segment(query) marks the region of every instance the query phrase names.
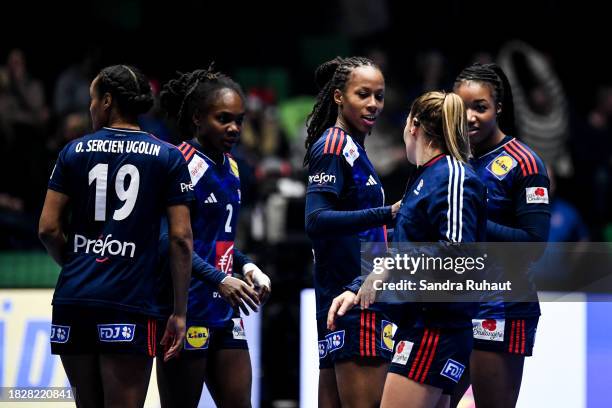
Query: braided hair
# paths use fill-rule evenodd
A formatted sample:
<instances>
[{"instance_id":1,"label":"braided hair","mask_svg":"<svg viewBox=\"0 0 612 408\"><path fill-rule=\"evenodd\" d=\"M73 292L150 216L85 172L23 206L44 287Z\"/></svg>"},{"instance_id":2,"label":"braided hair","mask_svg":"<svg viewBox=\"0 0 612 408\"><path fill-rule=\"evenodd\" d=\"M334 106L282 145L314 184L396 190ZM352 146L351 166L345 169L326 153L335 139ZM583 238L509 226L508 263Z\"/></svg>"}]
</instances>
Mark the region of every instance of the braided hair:
<instances>
[{"instance_id":1,"label":"braided hair","mask_svg":"<svg viewBox=\"0 0 612 408\"><path fill-rule=\"evenodd\" d=\"M304 165L308 164L310 153L310 147L325 130L335 124L338 113L338 107L333 98L333 94L336 89L344 90L348 81L349 76L353 69L362 66L372 66L378 68L370 59L363 57L337 57L324 63L317 68L315 72L315 82L319 90L314 107L307 119L307 137L305 142L306 152L304 160Z\"/></svg>"},{"instance_id":2,"label":"braided hair","mask_svg":"<svg viewBox=\"0 0 612 408\"><path fill-rule=\"evenodd\" d=\"M160 96L160 100L161 106L170 118L174 119L182 135L193 135L196 129L192 119L194 114L200 109L207 109L212 104L216 97L218 92L223 89L229 89L234 91L245 101L245 96L240 85L227 76L214 70L214 63L211 63L207 69L199 69L186 73L182 73L178 72L178 77L171 80L163 86Z\"/></svg>"},{"instance_id":3,"label":"braided hair","mask_svg":"<svg viewBox=\"0 0 612 408\"><path fill-rule=\"evenodd\" d=\"M103 68L97 76L96 89L98 95L103 95L108 92L117 103L118 110L121 114L131 118L133 118L148 111L153 107L154 99L151 87L147 78L136 67L125 65L114 65Z\"/></svg>"},{"instance_id":4,"label":"braided hair","mask_svg":"<svg viewBox=\"0 0 612 408\"><path fill-rule=\"evenodd\" d=\"M454 84L455 91L464 83L470 81L479 82L490 86L494 100L496 104L501 103L502 107L502 111L498 118L498 123L500 128L505 134L516 135L516 130L514 109L514 105L511 87L507 77L499 65L493 63L487 64L474 63L463 70L457 77Z\"/></svg>"}]
</instances>

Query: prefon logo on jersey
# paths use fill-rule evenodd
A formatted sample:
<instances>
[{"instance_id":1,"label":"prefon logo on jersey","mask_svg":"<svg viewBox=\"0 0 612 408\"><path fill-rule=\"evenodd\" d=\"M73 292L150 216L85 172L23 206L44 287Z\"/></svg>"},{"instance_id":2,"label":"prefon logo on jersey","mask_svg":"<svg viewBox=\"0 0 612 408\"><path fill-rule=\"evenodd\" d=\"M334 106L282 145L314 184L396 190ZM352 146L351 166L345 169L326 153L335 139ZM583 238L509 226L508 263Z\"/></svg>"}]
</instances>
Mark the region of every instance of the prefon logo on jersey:
<instances>
[{"instance_id":1,"label":"prefon logo on jersey","mask_svg":"<svg viewBox=\"0 0 612 408\"><path fill-rule=\"evenodd\" d=\"M464 365L452 359L448 359L445 365L440 374L441 375L446 377L452 380L457 383L458 383L465 369Z\"/></svg>"},{"instance_id":2,"label":"prefon logo on jersey","mask_svg":"<svg viewBox=\"0 0 612 408\"><path fill-rule=\"evenodd\" d=\"M216 268L220 270L224 273L228 275L232 275L233 265L233 257L234 241L216 241L216 249L215 264Z\"/></svg>"},{"instance_id":3,"label":"prefon logo on jersey","mask_svg":"<svg viewBox=\"0 0 612 408\"><path fill-rule=\"evenodd\" d=\"M505 319L472 319L473 329L473 337L477 339L502 342L504 338L505 326Z\"/></svg>"},{"instance_id":4,"label":"prefon logo on jersey","mask_svg":"<svg viewBox=\"0 0 612 408\"><path fill-rule=\"evenodd\" d=\"M135 243L131 242L114 240L111 239L112 234L110 234L105 237L101 236L98 240L88 239L84 236L75 233L74 239L73 252L77 253L84 248L84 253L88 254L92 253L102 257L106 255L115 255L126 256L128 253L130 258L134 257L136 247Z\"/></svg>"},{"instance_id":5,"label":"prefon logo on jersey","mask_svg":"<svg viewBox=\"0 0 612 408\"><path fill-rule=\"evenodd\" d=\"M51 328L50 339L50 343L65 343L69 340L70 330L70 326L64 326L52 324Z\"/></svg>"},{"instance_id":6,"label":"prefon logo on jersey","mask_svg":"<svg viewBox=\"0 0 612 408\"><path fill-rule=\"evenodd\" d=\"M99 338L100 342L129 342L133 341L135 332L135 324L100 324L102 325L97 325Z\"/></svg>"},{"instance_id":7,"label":"prefon logo on jersey","mask_svg":"<svg viewBox=\"0 0 612 408\"><path fill-rule=\"evenodd\" d=\"M526 190L526 200L527 204L535 204L539 203L544 204L549 204L548 189L545 187L527 187Z\"/></svg>"},{"instance_id":8,"label":"prefon logo on jersey","mask_svg":"<svg viewBox=\"0 0 612 408\"><path fill-rule=\"evenodd\" d=\"M309 184L315 183L320 185L323 184L329 184L327 183L335 184L336 182L336 176L334 175L324 173L326 172L321 172L321 173L311 176L309 176Z\"/></svg>"}]
</instances>

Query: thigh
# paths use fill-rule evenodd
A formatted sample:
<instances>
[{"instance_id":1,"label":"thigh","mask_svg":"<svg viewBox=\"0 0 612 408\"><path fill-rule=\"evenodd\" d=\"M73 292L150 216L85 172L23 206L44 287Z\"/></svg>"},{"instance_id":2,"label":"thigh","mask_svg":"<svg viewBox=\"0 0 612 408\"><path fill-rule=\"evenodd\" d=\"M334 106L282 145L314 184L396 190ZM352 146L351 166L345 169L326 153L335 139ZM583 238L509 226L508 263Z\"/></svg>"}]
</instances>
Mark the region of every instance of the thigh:
<instances>
[{"instance_id":1,"label":"thigh","mask_svg":"<svg viewBox=\"0 0 612 408\"><path fill-rule=\"evenodd\" d=\"M379 407L389 364L382 360L362 360L349 360L337 362L334 367L338 392L342 407Z\"/></svg>"},{"instance_id":2,"label":"thigh","mask_svg":"<svg viewBox=\"0 0 612 408\"><path fill-rule=\"evenodd\" d=\"M106 408L115 407L143 407L148 387L153 359L145 355L121 354L104 354L99 357L100 365L100 369L104 391L104 404Z\"/></svg>"},{"instance_id":3,"label":"thigh","mask_svg":"<svg viewBox=\"0 0 612 408\"><path fill-rule=\"evenodd\" d=\"M80 408L100 408L104 406L104 397L98 356L93 354L88 355L60 355L63 366L71 385L74 389L76 405Z\"/></svg>"},{"instance_id":4,"label":"thigh","mask_svg":"<svg viewBox=\"0 0 612 408\"><path fill-rule=\"evenodd\" d=\"M486 351L478 350L474 350L471 357L470 368L471 366L471 378L475 402L479 408L496 407L502 408L515 406L517 401L520 389L522 377L524 361L524 356Z\"/></svg>"},{"instance_id":5,"label":"thigh","mask_svg":"<svg viewBox=\"0 0 612 408\"><path fill-rule=\"evenodd\" d=\"M318 395L318 408L340 408L340 402L336 380L336 376L334 368L320 368L319 372Z\"/></svg>"},{"instance_id":6,"label":"thigh","mask_svg":"<svg viewBox=\"0 0 612 408\"><path fill-rule=\"evenodd\" d=\"M442 389L429 385L420 383L401 375L395 373L389 372L386 380L381 404L381 408L394 408L398 407L409 408L430 408L437 407L442 395Z\"/></svg>"},{"instance_id":7,"label":"thigh","mask_svg":"<svg viewBox=\"0 0 612 408\"><path fill-rule=\"evenodd\" d=\"M159 356L156 360L157 376L157 382L162 408L168 408L197 407L201 397L207 365L207 358L202 354L198 355L186 353L184 350L179 357L165 362Z\"/></svg>"},{"instance_id":8,"label":"thigh","mask_svg":"<svg viewBox=\"0 0 612 408\"><path fill-rule=\"evenodd\" d=\"M251 408L252 368L248 349L226 349L220 348L210 352L208 366L206 372L206 384L215 402L218 407L245 408Z\"/></svg>"}]
</instances>

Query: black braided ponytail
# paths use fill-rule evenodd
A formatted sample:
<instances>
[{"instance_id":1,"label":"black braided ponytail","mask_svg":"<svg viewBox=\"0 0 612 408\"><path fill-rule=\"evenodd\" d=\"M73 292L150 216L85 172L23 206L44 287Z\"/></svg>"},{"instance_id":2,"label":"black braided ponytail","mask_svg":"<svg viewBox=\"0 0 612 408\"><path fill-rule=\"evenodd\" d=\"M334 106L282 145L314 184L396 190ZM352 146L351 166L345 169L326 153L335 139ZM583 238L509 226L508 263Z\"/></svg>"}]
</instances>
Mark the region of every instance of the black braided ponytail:
<instances>
[{"instance_id":1,"label":"black braided ponytail","mask_svg":"<svg viewBox=\"0 0 612 408\"><path fill-rule=\"evenodd\" d=\"M153 94L148 80L136 67L125 65L113 65L102 69L97 76L96 91L101 96L108 92L117 103L118 110L123 115L127 117L134 118L139 115L147 112L153 107L154 101Z\"/></svg>"},{"instance_id":2,"label":"black braided ponytail","mask_svg":"<svg viewBox=\"0 0 612 408\"><path fill-rule=\"evenodd\" d=\"M182 136L185 137L194 135L195 127L192 118L194 113L199 109L207 109L214 100L219 90L224 89L229 89L235 91L244 101L245 97L240 85L227 76L214 70L214 63L211 63L207 69L199 69L186 73L182 73L178 72L178 77L169 81L164 85L160 95L160 101L162 109L166 112L169 117L175 120Z\"/></svg>"},{"instance_id":3,"label":"black braided ponytail","mask_svg":"<svg viewBox=\"0 0 612 408\"><path fill-rule=\"evenodd\" d=\"M498 123L501 130L506 134L516 136L516 130L514 109L514 105L511 87L507 77L501 68L496 63L485 64L475 63L463 70L457 77L454 84L455 91L465 82L472 81L488 84L491 88L493 97L496 104L501 102L502 106L502 111L498 118Z\"/></svg>"},{"instance_id":4,"label":"black braided ponytail","mask_svg":"<svg viewBox=\"0 0 612 408\"><path fill-rule=\"evenodd\" d=\"M335 89L344 90L349 77L352 70L361 66L376 66L370 59L363 57L337 57L324 63L317 68L315 72L315 82L319 90L314 107L307 119L307 137L305 142L306 152L304 160L304 165L308 164L310 153L310 147L325 130L335 124L338 113L338 107L333 99L333 94Z\"/></svg>"}]
</instances>

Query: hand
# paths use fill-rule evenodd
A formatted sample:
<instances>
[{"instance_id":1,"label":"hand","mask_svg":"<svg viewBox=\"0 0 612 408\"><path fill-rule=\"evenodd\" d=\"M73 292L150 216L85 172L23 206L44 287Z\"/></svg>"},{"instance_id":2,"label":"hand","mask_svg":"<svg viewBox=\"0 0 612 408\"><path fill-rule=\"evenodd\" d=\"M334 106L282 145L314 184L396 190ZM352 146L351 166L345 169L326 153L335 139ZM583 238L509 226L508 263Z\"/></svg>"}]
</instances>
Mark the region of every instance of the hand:
<instances>
[{"instance_id":1,"label":"hand","mask_svg":"<svg viewBox=\"0 0 612 408\"><path fill-rule=\"evenodd\" d=\"M395 219L401 207L401 201L398 201L392 205L392 215L393 219Z\"/></svg>"},{"instance_id":2,"label":"hand","mask_svg":"<svg viewBox=\"0 0 612 408\"><path fill-rule=\"evenodd\" d=\"M269 277L258 268L254 263L248 263L243 266L243 271L245 280L249 285L257 290L260 304L264 304L268 299L271 292L271 281Z\"/></svg>"},{"instance_id":3,"label":"hand","mask_svg":"<svg viewBox=\"0 0 612 408\"><path fill-rule=\"evenodd\" d=\"M345 291L334 299L328 313L327 320L327 328L330 330L335 330L336 326L335 325L336 318L344 315L348 311L353 308L356 303L354 300L356 296L353 292L349 291Z\"/></svg>"},{"instance_id":4,"label":"hand","mask_svg":"<svg viewBox=\"0 0 612 408\"><path fill-rule=\"evenodd\" d=\"M377 290L374 289L374 282L378 280L385 280L385 274L378 274L371 272L367 277L361 286L354 300L354 305L360 304L361 309L368 309L371 304L375 303L376 300Z\"/></svg>"},{"instance_id":5,"label":"hand","mask_svg":"<svg viewBox=\"0 0 612 408\"><path fill-rule=\"evenodd\" d=\"M256 313L258 310L259 301L257 292L251 287L244 282L236 278L227 275L218 286L218 290L221 296L235 309L239 308L245 315L249 316L249 312L247 305Z\"/></svg>"},{"instance_id":6,"label":"hand","mask_svg":"<svg viewBox=\"0 0 612 408\"><path fill-rule=\"evenodd\" d=\"M182 349L186 330L186 316L182 315L172 314L168 319L163 337L160 343L164 348L164 362L166 362L172 358L177 357Z\"/></svg>"}]
</instances>

